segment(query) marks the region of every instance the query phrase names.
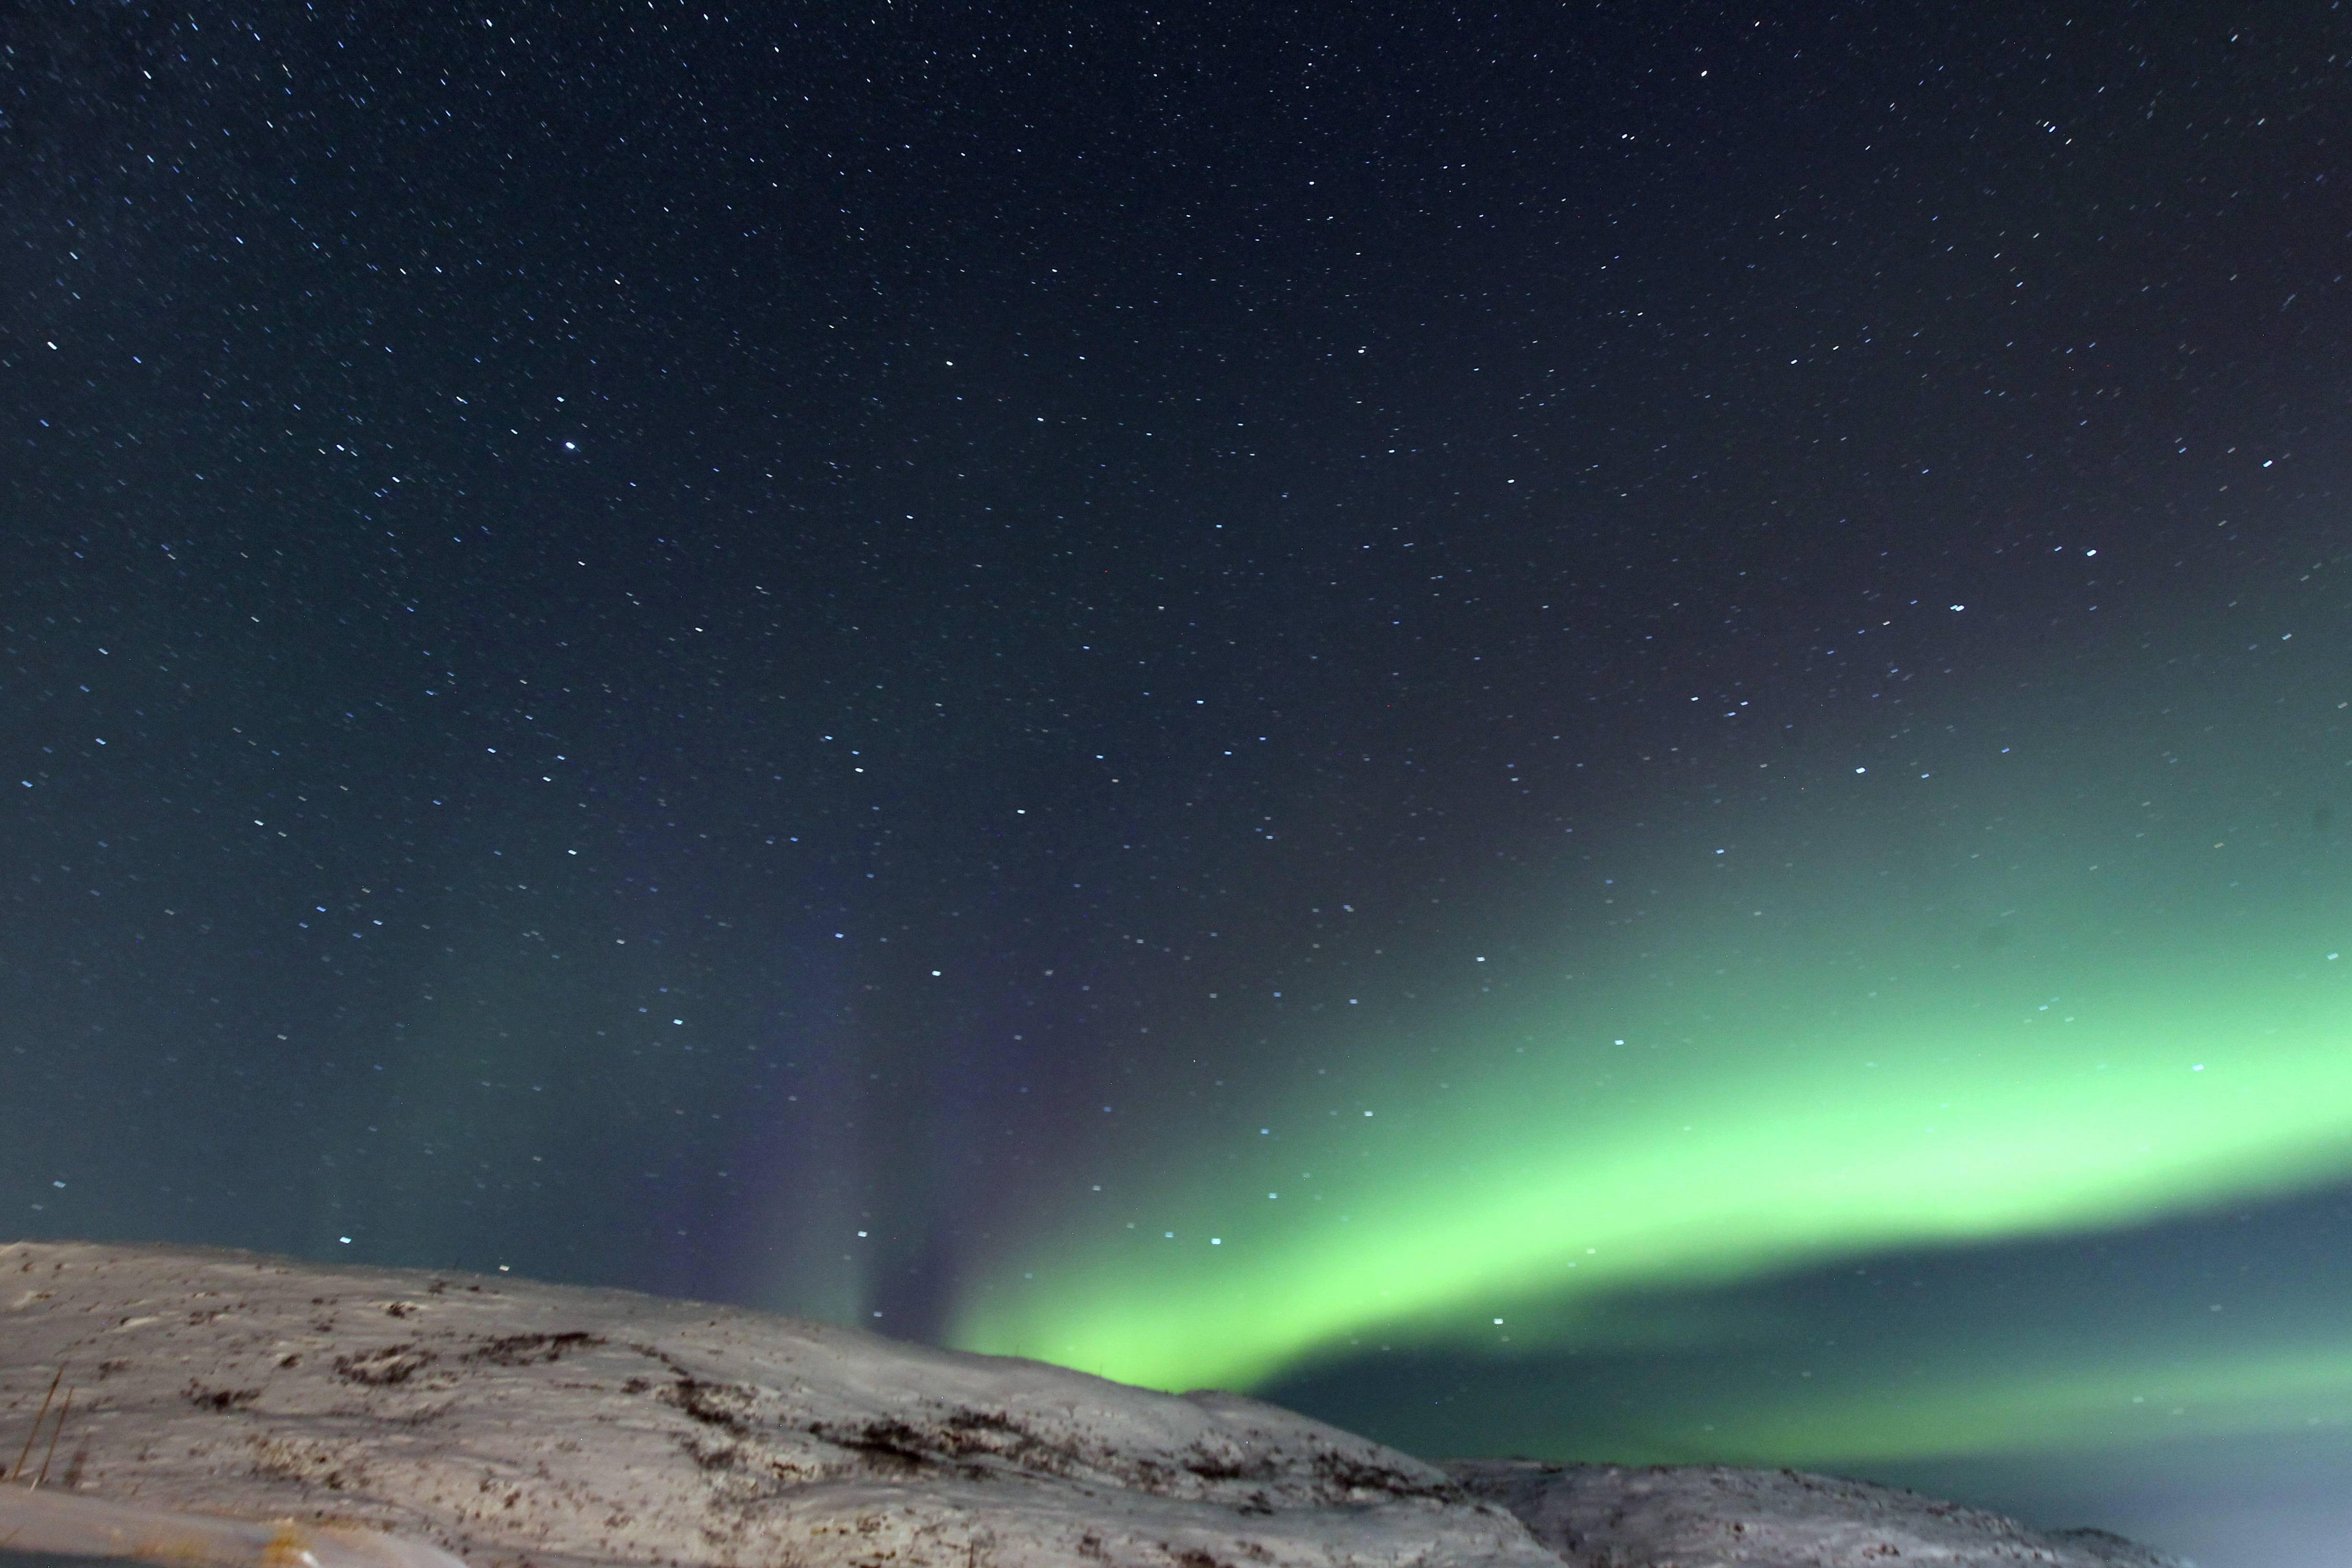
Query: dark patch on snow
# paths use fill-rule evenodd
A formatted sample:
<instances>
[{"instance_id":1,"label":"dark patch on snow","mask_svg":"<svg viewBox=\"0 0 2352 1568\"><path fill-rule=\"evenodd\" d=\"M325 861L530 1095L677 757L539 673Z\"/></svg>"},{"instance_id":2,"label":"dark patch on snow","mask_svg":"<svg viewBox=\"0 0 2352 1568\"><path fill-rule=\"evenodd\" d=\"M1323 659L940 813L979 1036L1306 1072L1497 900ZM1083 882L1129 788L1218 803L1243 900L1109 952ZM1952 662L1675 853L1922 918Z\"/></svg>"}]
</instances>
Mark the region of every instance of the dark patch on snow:
<instances>
[{"instance_id":1,"label":"dark patch on snow","mask_svg":"<svg viewBox=\"0 0 2352 1568\"><path fill-rule=\"evenodd\" d=\"M368 1386L390 1386L403 1384L438 1358L436 1352L410 1342L355 1354L338 1356L334 1363L335 1373L344 1381Z\"/></svg>"},{"instance_id":2,"label":"dark patch on snow","mask_svg":"<svg viewBox=\"0 0 2352 1568\"><path fill-rule=\"evenodd\" d=\"M189 1403L197 1406L221 1412L226 1412L254 1404L260 1397L261 1390L257 1388L236 1389L208 1388L193 1379L181 1393Z\"/></svg>"},{"instance_id":3,"label":"dark patch on snow","mask_svg":"<svg viewBox=\"0 0 2352 1568\"><path fill-rule=\"evenodd\" d=\"M509 1335L489 1340L466 1356L467 1361L514 1367L555 1363L569 1352L605 1345L606 1339L579 1330L554 1333L527 1333Z\"/></svg>"}]
</instances>

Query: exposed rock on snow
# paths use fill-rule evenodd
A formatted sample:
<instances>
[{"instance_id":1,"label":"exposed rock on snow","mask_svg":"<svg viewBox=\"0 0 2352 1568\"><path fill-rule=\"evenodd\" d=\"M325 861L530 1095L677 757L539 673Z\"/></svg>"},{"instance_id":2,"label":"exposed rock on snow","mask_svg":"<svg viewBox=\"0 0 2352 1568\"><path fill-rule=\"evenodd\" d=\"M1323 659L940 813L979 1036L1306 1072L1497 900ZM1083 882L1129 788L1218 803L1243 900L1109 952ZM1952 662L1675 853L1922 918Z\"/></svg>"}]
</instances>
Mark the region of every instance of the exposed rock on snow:
<instances>
[{"instance_id":1,"label":"exposed rock on snow","mask_svg":"<svg viewBox=\"0 0 2352 1568\"><path fill-rule=\"evenodd\" d=\"M1202 1568L1322 1564L1558 1566L1504 1508L1472 1499L1433 1466L1284 1410L1225 1394L1166 1396L1032 1362L946 1352L749 1310L489 1278L313 1265L244 1253L77 1244L0 1246L0 1433L29 1432L59 1364L77 1397L51 1463L49 1487L144 1507L370 1527L453 1552L475 1568L646 1563L771 1568L806 1564Z\"/></svg>"},{"instance_id":2,"label":"exposed rock on snow","mask_svg":"<svg viewBox=\"0 0 2352 1568\"><path fill-rule=\"evenodd\" d=\"M1706 1467L1633 1467L1546 1464L1514 1460L1451 1461L1444 1468L1471 1491L1506 1506L1573 1568L1884 1568L1890 1563L1938 1564L1946 1568L2189 1568L2188 1564L2102 1531L2037 1532L2004 1516L1887 1487L1792 1471Z\"/></svg>"},{"instance_id":3,"label":"exposed rock on snow","mask_svg":"<svg viewBox=\"0 0 2352 1568\"><path fill-rule=\"evenodd\" d=\"M2099 1531L2040 1536L2002 1517L1879 1487L1780 1472L1467 1461L1442 1468L1289 1412L1228 1394L1165 1395L1034 1363L941 1352L740 1309L467 1275L320 1266L247 1253L26 1242L0 1247L0 1467L29 1438L48 1476L41 1494L0 1483L0 1535L48 1540L78 1531L77 1499L130 1506L80 1511L88 1520L197 1512L330 1528L296 1533L367 1568L429 1568L425 1545L454 1552L472 1568L781 1568L821 1564L957 1568L1276 1568L1349 1564L1426 1568L1880 1568L1891 1559L1969 1567L2180 1568ZM54 1379L74 1394L71 1408L39 1415ZM337 1534L334 1526L389 1531L395 1542Z\"/></svg>"}]
</instances>

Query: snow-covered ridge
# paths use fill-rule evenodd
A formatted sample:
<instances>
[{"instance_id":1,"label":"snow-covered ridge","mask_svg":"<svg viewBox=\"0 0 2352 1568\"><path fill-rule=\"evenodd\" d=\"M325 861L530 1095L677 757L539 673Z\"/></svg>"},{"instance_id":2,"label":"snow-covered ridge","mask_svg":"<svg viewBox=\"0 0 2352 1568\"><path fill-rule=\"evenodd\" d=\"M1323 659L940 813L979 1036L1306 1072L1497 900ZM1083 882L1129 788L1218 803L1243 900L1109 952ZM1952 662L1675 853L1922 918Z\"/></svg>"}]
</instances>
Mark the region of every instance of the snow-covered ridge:
<instances>
[{"instance_id":1,"label":"snow-covered ridge","mask_svg":"<svg viewBox=\"0 0 2352 1568\"><path fill-rule=\"evenodd\" d=\"M0 1246L0 1428L10 1452L38 1436L42 1489L0 1482L0 1543L248 1568L446 1568L441 1551L475 1568L659 1564L666 1568L768 1568L833 1563L953 1568L1277 1568L1334 1565L1521 1568L1876 1563L1898 1542L1907 1557L1965 1566L2028 1563L2067 1568L2162 1563L2111 1538L2063 1540L1910 1494L1777 1473L1465 1463L1448 1470L1265 1403L1217 1392L1167 1395L1033 1362L940 1351L742 1309L492 1278L317 1265L250 1254L167 1247L22 1243Z\"/></svg>"},{"instance_id":2,"label":"snow-covered ridge","mask_svg":"<svg viewBox=\"0 0 2352 1568\"><path fill-rule=\"evenodd\" d=\"M464 1275L313 1265L230 1252L73 1244L0 1246L0 1431L28 1429L60 1364L78 1396L48 1485L145 1508L365 1527L448 1551L476 1568L560 1563L697 1563L758 1568L797 1563L1107 1564L1557 1563L1502 1507L1472 1499L1435 1467L1294 1414L1231 1394L1162 1395L1036 1363L942 1352L745 1310Z\"/></svg>"}]
</instances>

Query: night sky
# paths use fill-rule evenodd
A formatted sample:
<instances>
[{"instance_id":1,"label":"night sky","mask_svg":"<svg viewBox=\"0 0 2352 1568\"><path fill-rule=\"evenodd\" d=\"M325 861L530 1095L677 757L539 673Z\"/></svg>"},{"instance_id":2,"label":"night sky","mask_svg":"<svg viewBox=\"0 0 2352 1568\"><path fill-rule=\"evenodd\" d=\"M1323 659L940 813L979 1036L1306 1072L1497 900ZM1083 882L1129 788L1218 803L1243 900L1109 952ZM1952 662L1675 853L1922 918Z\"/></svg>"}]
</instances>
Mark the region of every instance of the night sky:
<instances>
[{"instance_id":1,"label":"night sky","mask_svg":"<svg viewBox=\"0 0 2352 1568\"><path fill-rule=\"evenodd\" d=\"M1418 1452L1800 1465L2134 1534L2223 1568L2352 1564L2352 14L2333 4L1362 6L147 3L28 0L0 34L0 1237L156 1239L526 1275L740 1301L1171 1387L1240 1386Z\"/></svg>"}]
</instances>

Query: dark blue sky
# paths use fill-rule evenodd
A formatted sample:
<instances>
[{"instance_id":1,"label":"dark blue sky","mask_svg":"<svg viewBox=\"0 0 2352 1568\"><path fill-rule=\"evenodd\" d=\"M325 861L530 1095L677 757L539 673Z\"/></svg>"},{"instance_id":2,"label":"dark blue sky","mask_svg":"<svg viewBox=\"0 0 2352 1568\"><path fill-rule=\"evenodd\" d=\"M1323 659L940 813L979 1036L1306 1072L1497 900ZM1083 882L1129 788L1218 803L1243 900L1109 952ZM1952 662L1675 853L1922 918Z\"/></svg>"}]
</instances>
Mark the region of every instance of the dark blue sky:
<instances>
[{"instance_id":1,"label":"dark blue sky","mask_svg":"<svg viewBox=\"0 0 2352 1568\"><path fill-rule=\"evenodd\" d=\"M0 23L0 1233L173 1239L634 1285L950 1336L977 1283L1037 1252L1095 1269L1056 1207L1103 1178L1208 1180L1317 1072L1381 1077L1481 1005L1576 1005L1533 953L1587 975L1766 887L1861 926L1933 915L1967 963L2175 952L2221 1010L2281 908L2331 931L2346 810L2341 699L2352 33L2336 6L1930 6L1113 7L30 4ZM1692 1288L1691 1313L1843 1342L1853 1385L2034 1343L2194 1300L2231 1268L2296 1308L2217 1359L2328 1355L2343 1222L2345 1163L2304 1153L2296 1179L2214 1181L2099 1225L1870 1253L1990 1338L1860 1299L1846 1256ZM2086 1438L2065 1466L1861 1449L1843 1468L2161 1533L2221 1566L2223 1504L2147 1505L2135 1477L2209 1474L2294 1518L2317 1437L2352 1415L2352 1383L2293 1437L2244 1414L2161 1452ZM1429 1345L1406 1368L1333 1343L1278 1396L1425 1451L1530 1446L1608 1458L1631 1427L1512 1413L1533 1374ZM1540 1374L1554 1411L1770 1382L1740 1334L1696 1330L1669 1347L1575 1338ZM2257 846L2224 876L2166 859L2088 935L1971 866L1996 843L2021 878L2109 832L2124 856L2161 819L2181 847ZM1866 773L1960 780L1929 803L1821 804ZM1765 868L1717 896L1672 868L1722 844Z\"/></svg>"}]
</instances>

